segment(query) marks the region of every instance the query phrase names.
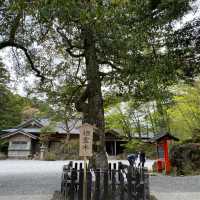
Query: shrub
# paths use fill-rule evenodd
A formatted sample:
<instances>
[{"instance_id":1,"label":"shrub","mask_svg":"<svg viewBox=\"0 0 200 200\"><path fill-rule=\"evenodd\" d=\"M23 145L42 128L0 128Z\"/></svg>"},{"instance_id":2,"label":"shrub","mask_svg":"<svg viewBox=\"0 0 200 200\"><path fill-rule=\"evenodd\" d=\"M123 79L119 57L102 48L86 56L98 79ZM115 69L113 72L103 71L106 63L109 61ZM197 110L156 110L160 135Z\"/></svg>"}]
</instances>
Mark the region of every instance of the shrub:
<instances>
[{"instance_id":1,"label":"shrub","mask_svg":"<svg viewBox=\"0 0 200 200\"><path fill-rule=\"evenodd\" d=\"M177 168L177 175L191 175L200 174L200 168L199 170L200 162L200 144L198 143L189 143L187 144L182 144L174 145L170 151L171 163L172 166Z\"/></svg>"},{"instance_id":2,"label":"shrub","mask_svg":"<svg viewBox=\"0 0 200 200\"><path fill-rule=\"evenodd\" d=\"M125 152L128 153L133 153L141 151L144 151L146 155L147 158L154 159L157 157L156 149L154 144L152 144L145 142L137 140L131 140L131 141L124 145L125 149Z\"/></svg>"}]
</instances>

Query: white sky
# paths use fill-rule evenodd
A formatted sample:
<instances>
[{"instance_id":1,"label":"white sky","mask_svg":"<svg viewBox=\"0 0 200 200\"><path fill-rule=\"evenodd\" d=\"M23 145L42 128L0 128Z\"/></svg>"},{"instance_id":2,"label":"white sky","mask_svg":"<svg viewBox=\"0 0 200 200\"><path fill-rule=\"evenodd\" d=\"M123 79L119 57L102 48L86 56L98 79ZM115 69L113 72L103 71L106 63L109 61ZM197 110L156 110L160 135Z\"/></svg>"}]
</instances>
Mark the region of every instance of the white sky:
<instances>
[{"instance_id":1,"label":"white sky","mask_svg":"<svg viewBox=\"0 0 200 200\"><path fill-rule=\"evenodd\" d=\"M17 93L23 96L26 96L26 93L24 89L25 86L28 87L34 84L35 76L32 74L28 74L27 77L23 78L18 78L14 71L14 67L13 67L15 64L12 58L12 56L10 56L10 48L6 48L2 50L0 50L0 57L2 58L2 62L3 62L10 73L11 79L12 80L10 85L9 85L13 92ZM181 21L177 23L177 28L181 27L182 26L186 23L200 16L200 0L197 0L195 4L193 5L194 9L193 12L191 12L184 16Z\"/></svg>"}]
</instances>

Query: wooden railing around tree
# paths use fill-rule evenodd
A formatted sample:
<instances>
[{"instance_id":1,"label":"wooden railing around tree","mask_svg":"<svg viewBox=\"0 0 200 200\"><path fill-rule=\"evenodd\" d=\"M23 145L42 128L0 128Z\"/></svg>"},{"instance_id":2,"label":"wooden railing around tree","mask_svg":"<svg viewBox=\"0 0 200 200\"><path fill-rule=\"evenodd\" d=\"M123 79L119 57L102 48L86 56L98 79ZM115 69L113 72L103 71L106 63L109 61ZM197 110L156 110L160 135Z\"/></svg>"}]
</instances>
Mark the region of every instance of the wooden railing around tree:
<instances>
[{"instance_id":1,"label":"wooden railing around tree","mask_svg":"<svg viewBox=\"0 0 200 200\"><path fill-rule=\"evenodd\" d=\"M141 167L140 168L133 166L128 166L120 165L119 169L111 169L104 171L99 169L95 170L87 170L87 183L86 200L145 200L150 200L149 183L149 176L146 169ZM75 165L75 168L67 168L69 169L64 168L62 178L61 190L64 200L83 200L83 182L84 172L82 166L80 166L80 169L77 169L77 165Z\"/></svg>"}]
</instances>

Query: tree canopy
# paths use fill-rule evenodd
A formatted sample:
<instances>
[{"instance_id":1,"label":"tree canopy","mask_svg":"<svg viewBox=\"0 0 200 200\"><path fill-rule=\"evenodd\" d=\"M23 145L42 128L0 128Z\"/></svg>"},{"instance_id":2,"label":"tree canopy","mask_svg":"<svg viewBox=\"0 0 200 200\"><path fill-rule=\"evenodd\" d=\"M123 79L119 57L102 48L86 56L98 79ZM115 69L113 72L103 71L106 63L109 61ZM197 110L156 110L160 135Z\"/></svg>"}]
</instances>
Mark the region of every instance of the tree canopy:
<instances>
[{"instance_id":1,"label":"tree canopy","mask_svg":"<svg viewBox=\"0 0 200 200\"><path fill-rule=\"evenodd\" d=\"M83 121L94 125L99 129L95 131L99 142L97 146L96 166L106 167L106 162L101 162L106 159L105 153L104 134L105 122L104 118L103 97L106 89L112 91L118 95L132 94L132 97L146 100L157 99L160 103L162 94L164 94L168 86L174 83L181 75L188 76L184 69L186 63L185 56L188 52L179 51L180 43L174 39L181 33L175 31L176 21L191 9L190 3L194 1L186 0L125 0L121 1L115 0L73 0L69 1L61 0L47 0L29 1L25 0L11 1L2 0L0 12L0 49L7 47L15 48L20 58L25 57L28 62L27 68L34 71L36 75L41 78L40 91L56 96L61 91L60 96L66 96L65 100L67 105L73 103L76 110L83 113ZM184 33L182 36L184 41ZM194 47L190 45L190 49Z\"/></svg>"}]
</instances>

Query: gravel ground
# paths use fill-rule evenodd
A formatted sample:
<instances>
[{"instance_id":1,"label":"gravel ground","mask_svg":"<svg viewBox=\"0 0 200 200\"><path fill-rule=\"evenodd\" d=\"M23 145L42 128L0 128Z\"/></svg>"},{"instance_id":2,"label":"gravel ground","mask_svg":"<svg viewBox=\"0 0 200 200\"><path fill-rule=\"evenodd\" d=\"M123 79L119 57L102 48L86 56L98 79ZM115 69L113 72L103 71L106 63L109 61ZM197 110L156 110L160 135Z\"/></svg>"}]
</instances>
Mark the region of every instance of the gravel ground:
<instances>
[{"instance_id":1,"label":"gravel ground","mask_svg":"<svg viewBox=\"0 0 200 200\"><path fill-rule=\"evenodd\" d=\"M70 161L46 161L24 160L0 160L0 200L12 200L10 199L19 200L50 200L55 190L59 191L60 189L61 178L62 170L63 165L68 163ZM146 164L147 167L151 168L153 162L149 160ZM128 164L128 161L122 161L123 163Z\"/></svg>"},{"instance_id":2,"label":"gravel ground","mask_svg":"<svg viewBox=\"0 0 200 200\"><path fill-rule=\"evenodd\" d=\"M0 200L12 200L10 199L17 200L50 200L54 191L56 190L60 190L60 183L62 170L62 166L67 162L63 161L32 161L26 160L28 161L20 160L6 160L4 161L0 161Z\"/></svg>"},{"instance_id":3,"label":"gravel ground","mask_svg":"<svg viewBox=\"0 0 200 200\"><path fill-rule=\"evenodd\" d=\"M158 175L159 176L151 176L150 179L150 187L151 193L155 195L158 199L159 200L200 200L200 176L174 177Z\"/></svg>"},{"instance_id":4,"label":"gravel ground","mask_svg":"<svg viewBox=\"0 0 200 200\"><path fill-rule=\"evenodd\" d=\"M60 186L62 169L63 165L67 163L67 161L43 161L21 160L0 160L0 200L50 200L55 190L60 191ZM158 175L160 176L150 176L150 187L151 193L155 195L159 200L200 200L200 176L176 177L172 177L164 176ZM146 165L150 168L153 161L149 161Z\"/></svg>"}]
</instances>

